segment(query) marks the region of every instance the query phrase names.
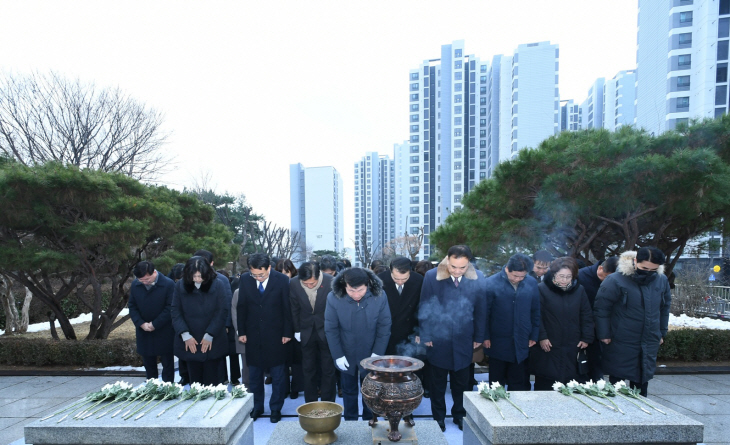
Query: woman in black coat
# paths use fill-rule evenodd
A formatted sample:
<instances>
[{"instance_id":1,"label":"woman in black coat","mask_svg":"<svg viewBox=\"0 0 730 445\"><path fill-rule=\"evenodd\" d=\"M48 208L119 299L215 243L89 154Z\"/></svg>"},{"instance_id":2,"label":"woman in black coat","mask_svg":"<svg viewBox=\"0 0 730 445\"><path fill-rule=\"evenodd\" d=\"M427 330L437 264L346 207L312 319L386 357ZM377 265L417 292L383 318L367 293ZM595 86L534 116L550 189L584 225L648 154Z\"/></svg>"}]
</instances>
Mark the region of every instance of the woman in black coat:
<instances>
[{"instance_id":1,"label":"woman in black coat","mask_svg":"<svg viewBox=\"0 0 730 445\"><path fill-rule=\"evenodd\" d=\"M539 348L533 347L530 351L530 364L535 377L535 390L550 390L556 381L566 383L571 380L586 380L579 374L577 358L578 352L586 348L594 339L594 327L592 311L585 290L577 281L578 271L577 264L573 258L563 257L553 261L543 281L538 286L540 293L540 308L541 316L539 340Z\"/></svg>"},{"instance_id":2,"label":"woman in black coat","mask_svg":"<svg viewBox=\"0 0 730 445\"><path fill-rule=\"evenodd\" d=\"M187 363L190 381L207 385L220 383L218 370L219 362L228 353L228 342L226 334L227 301L221 280L217 279L216 273L203 257L192 257L186 263L183 272L183 278L176 283L171 311L175 334L174 351L176 356Z\"/></svg>"}]
</instances>

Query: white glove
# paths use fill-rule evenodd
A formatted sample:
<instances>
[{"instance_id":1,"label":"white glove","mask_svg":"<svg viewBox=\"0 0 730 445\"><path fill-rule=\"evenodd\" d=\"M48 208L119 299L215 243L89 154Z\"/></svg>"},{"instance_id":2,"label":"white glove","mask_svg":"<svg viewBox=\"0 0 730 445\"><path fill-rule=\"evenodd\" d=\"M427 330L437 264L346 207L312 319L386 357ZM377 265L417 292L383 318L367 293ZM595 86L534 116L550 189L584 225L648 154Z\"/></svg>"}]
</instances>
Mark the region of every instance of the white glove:
<instances>
[{"instance_id":1,"label":"white glove","mask_svg":"<svg viewBox=\"0 0 730 445\"><path fill-rule=\"evenodd\" d=\"M294 332L294 338L299 342L301 342L301 334L300 332L296 332L295 334Z\"/></svg>"},{"instance_id":2,"label":"white glove","mask_svg":"<svg viewBox=\"0 0 730 445\"><path fill-rule=\"evenodd\" d=\"M339 357L341 358L336 359L336 364L338 368L342 371L347 371L348 367L349 369L349 364L345 356Z\"/></svg>"},{"instance_id":3,"label":"white glove","mask_svg":"<svg viewBox=\"0 0 730 445\"><path fill-rule=\"evenodd\" d=\"M373 353L372 353L371 357L377 357L380 355Z\"/></svg>"}]
</instances>

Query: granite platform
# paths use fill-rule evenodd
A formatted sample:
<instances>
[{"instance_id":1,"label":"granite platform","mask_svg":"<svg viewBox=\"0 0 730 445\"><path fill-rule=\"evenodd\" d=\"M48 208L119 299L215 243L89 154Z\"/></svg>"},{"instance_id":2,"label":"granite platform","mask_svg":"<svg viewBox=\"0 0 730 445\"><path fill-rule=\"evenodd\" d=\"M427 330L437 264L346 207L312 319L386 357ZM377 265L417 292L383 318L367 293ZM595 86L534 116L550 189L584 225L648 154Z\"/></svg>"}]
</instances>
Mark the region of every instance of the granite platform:
<instances>
[{"instance_id":1,"label":"granite platform","mask_svg":"<svg viewBox=\"0 0 730 445\"><path fill-rule=\"evenodd\" d=\"M635 444L642 443L665 444L697 444L703 441L703 424L685 415L681 414L654 401L649 402L667 414L662 414L645 406L652 414L645 413L629 401L621 398L612 399L625 414L613 411L582 396L577 396L601 413L596 413L575 399L553 391L539 392L511 392L511 399L530 417L527 418L505 400L497 401L504 415L503 419L492 401L474 392L464 392L464 403L467 413L464 426L463 445L521 444Z\"/></svg>"},{"instance_id":2,"label":"granite platform","mask_svg":"<svg viewBox=\"0 0 730 445\"><path fill-rule=\"evenodd\" d=\"M203 417L213 402L212 398L199 401L180 418L177 416L189 406L190 402L183 402L161 416L156 417L166 406L170 406L176 401L165 401L138 420L122 420L121 414L113 418L109 414L98 420L95 415L83 420L73 420L71 415L58 424L65 413L44 421L38 420L26 426L24 430L26 443L36 445L96 445L100 444L117 445L155 444L206 445L254 445L253 423L250 416L253 406L253 396L249 394L242 398L235 399L214 417L209 417L228 400L219 400L207 417Z\"/></svg>"},{"instance_id":3,"label":"granite platform","mask_svg":"<svg viewBox=\"0 0 730 445\"><path fill-rule=\"evenodd\" d=\"M387 441L377 443L373 441L372 429L366 421L342 421L340 425L335 431L338 437L334 444L361 445L382 445L400 443ZM278 422L266 445L282 445L305 444L303 438L306 433L301 427L298 422ZM410 441L409 444L428 445L448 445L447 440L435 420L416 419L416 424L413 428L418 442ZM378 423L388 424L381 419Z\"/></svg>"}]
</instances>

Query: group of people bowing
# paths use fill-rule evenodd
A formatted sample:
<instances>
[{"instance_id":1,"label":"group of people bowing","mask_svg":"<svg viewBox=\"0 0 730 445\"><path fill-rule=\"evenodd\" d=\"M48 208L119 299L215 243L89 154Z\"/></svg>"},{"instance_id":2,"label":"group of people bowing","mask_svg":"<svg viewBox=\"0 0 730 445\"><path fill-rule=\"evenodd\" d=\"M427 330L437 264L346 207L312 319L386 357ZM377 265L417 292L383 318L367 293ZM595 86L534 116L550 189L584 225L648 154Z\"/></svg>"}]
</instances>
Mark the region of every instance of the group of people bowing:
<instances>
[{"instance_id":1,"label":"group of people bowing","mask_svg":"<svg viewBox=\"0 0 730 445\"><path fill-rule=\"evenodd\" d=\"M429 271L430 262L421 261L417 268L409 258L397 257L388 266L334 267L328 263L306 262L296 268L286 259L273 266L269 256L259 253L248 256L248 270L232 283L213 268L213 254L201 249L183 265L178 282L157 272L149 261L136 264L129 302L130 317L137 328L137 346L149 378L157 377L157 357L163 365L162 380L174 380L173 355L179 357L181 377L191 382L214 384L227 381L226 356L231 358L231 382L236 383L241 376L254 397L253 420L264 415L265 372L271 377L272 389L269 404L271 422L279 422L288 387L293 355L298 358L295 373L302 381L305 402L336 400L338 382L342 392L345 420L369 419L373 416L366 405L358 406L359 388L367 373L359 364L366 357L386 355L407 355L422 359L426 365L419 373L435 420L445 430L447 382L453 399L451 413L454 423L463 430L463 392L474 388L474 352L482 350L488 357L490 382L499 382L511 391L531 390L530 375L535 375L534 390L549 390L555 381L598 379L608 374L612 382L626 379L644 395L655 370L657 352L667 331L671 292L662 268L666 258L659 249L646 246L580 269L575 259L568 257L554 259L546 250L532 255L514 254L500 271L486 278L474 265L471 251L466 245L451 246L443 260Z\"/></svg>"}]
</instances>

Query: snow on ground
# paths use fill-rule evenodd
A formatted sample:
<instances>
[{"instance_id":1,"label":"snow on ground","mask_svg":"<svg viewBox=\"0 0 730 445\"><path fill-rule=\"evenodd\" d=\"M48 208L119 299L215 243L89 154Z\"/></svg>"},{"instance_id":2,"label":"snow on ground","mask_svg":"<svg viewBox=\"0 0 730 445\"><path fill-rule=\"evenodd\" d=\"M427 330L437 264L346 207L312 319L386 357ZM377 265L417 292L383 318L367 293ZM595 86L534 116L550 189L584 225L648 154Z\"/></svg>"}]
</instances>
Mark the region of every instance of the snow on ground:
<instances>
[{"instance_id":1,"label":"snow on ground","mask_svg":"<svg viewBox=\"0 0 730 445\"><path fill-rule=\"evenodd\" d=\"M727 330L730 330L730 322L706 317L701 319L689 317L684 314L677 316L670 314L669 319L669 326L680 327Z\"/></svg>"},{"instance_id":2,"label":"snow on ground","mask_svg":"<svg viewBox=\"0 0 730 445\"><path fill-rule=\"evenodd\" d=\"M50 330L49 322L43 322L34 324L28 326L27 332L38 332L43 331ZM69 320L71 324L78 324L91 321L92 317L92 313L85 313L87 314L82 314L75 318ZM125 308L119 313L118 317L122 317L128 315L128 308ZM60 323L56 319L55 324L56 328L60 329ZM5 331L0 330L0 335L3 335Z\"/></svg>"}]
</instances>

